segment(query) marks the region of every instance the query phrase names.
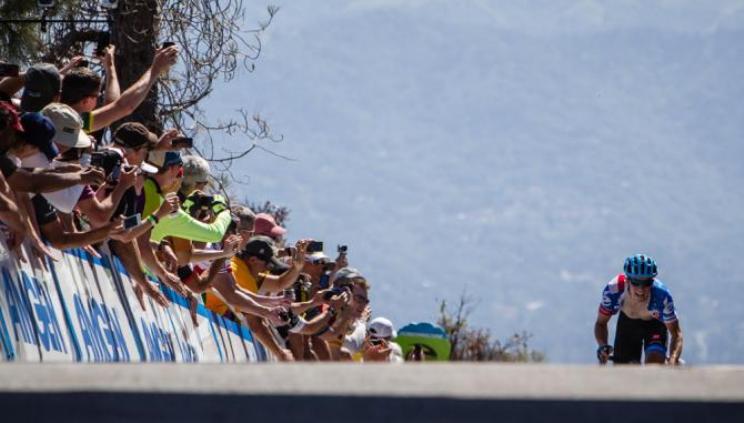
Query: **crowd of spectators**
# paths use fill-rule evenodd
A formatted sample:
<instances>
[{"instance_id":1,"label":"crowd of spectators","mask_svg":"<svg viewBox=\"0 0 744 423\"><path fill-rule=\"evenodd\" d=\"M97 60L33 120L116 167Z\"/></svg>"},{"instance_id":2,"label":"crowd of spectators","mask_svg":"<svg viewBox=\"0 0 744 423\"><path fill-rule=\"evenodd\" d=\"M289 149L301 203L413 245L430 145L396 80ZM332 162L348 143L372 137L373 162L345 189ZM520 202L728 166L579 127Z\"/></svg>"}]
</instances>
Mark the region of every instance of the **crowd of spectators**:
<instances>
[{"instance_id":1,"label":"crowd of spectators","mask_svg":"<svg viewBox=\"0 0 744 423\"><path fill-rule=\"evenodd\" d=\"M403 361L400 349L393 341L396 333L390 320L372 317L369 302L370 283L359 270L350 267L346 247L340 245L332 258L325 254L322 242L303 238L289 245L286 231L270 214L253 212L247 205L234 202L219 193L212 181L208 161L189 152L189 139L175 129L156 133L132 117L160 76L176 63L179 51L177 45L158 49L149 68L128 89L120 91L114 59L114 46L107 46L96 58L75 57L61 67L46 63L36 64L22 71L12 64L0 63L0 220L8 250L24 260L20 245L28 245L28 259L43 267L50 260L59 260L60 249L81 248L96 256L105 250L117 257L130 275L140 308L169 306L163 284L188 300L195 325L198 304L250 328L255 338L279 361L310 360Z\"/></svg>"}]
</instances>

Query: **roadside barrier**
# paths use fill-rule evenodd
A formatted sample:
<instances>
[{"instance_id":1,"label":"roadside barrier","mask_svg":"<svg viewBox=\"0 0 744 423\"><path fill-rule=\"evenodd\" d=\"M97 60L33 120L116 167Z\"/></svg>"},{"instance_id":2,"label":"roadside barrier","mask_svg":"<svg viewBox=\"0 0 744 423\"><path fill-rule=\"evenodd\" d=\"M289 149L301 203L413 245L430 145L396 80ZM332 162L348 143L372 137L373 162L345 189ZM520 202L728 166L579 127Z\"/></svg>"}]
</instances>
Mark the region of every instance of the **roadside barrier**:
<instances>
[{"instance_id":1,"label":"roadside barrier","mask_svg":"<svg viewBox=\"0 0 744 423\"><path fill-rule=\"evenodd\" d=\"M27 246L21 248L22 260L0 243L1 282L0 287L0 361L53 362L254 362L267 360L266 352L259 343L254 341L250 329L217 315L199 304L197 308L197 326L193 323L186 300L161 283L161 288L170 302L166 308L145 297L146 309L142 308L133 290L133 283L118 259L107 253L98 258L81 249L71 249L60 252L60 261L47 260L45 268L30 261Z\"/></svg>"}]
</instances>

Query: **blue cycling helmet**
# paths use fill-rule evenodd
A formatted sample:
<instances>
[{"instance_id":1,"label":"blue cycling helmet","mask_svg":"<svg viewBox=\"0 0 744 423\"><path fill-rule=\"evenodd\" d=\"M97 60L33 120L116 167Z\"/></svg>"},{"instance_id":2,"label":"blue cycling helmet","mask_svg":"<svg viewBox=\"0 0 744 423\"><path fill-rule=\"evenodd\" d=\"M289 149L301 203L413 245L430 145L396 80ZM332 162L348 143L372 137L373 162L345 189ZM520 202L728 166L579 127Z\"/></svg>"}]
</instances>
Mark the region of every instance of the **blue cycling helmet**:
<instances>
[{"instance_id":1,"label":"blue cycling helmet","mask_svg":"<svg viewBox=\"0 0 744 423\"><path fill-rule=\"evenodd\" d=\"M624 265L624 272L627 277L633 279L650 279L656 277L658 273L657 265L654 259L647 255L641 254L637 254L626 258Z\"/></svg>"}]
</instances>

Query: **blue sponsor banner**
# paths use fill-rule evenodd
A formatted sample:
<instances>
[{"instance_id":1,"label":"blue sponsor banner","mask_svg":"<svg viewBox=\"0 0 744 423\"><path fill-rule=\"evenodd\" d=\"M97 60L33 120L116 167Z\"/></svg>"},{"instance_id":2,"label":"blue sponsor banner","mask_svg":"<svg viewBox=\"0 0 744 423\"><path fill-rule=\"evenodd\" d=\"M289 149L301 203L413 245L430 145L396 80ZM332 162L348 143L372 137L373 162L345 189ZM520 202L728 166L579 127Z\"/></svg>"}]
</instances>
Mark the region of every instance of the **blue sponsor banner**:
<instances>
[{"instance_id":1,"label":"blue sponsor banner","mask_svg":"<svg viewBox=\"0 0 744 423\"><path fill-rule=\"evenodd\" d=\"M255 342L248 329L213 313L201 304L197 304L195 315L190 314L188 301L167 287L161 287L170 302L169 307L162 307L145 298L147 305L144 310L137 300L129 276L119 261L104 253L100 259L80 249L65 250L62 261L48 263L48 269L37 268L27 263L20 263L0 245L0 263L2 270L0 295L0 356L7 360L38 361L53 360L103 362L133 361L194 362L258 361L267 359L263 349Z\"/></svg>"}]
</instances>

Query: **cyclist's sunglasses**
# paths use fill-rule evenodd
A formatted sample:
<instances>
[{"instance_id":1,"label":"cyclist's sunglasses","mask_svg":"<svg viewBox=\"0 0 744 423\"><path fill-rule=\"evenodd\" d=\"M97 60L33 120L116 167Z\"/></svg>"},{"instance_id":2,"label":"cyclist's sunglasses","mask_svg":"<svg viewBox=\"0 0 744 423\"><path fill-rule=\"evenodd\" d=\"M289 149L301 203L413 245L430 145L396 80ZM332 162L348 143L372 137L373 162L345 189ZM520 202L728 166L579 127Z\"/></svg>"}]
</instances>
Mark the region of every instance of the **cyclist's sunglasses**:
<instances>
[{"instance_id":1,"label":"cyclist's sunglasses","mask_svg":"<svg viewBox=\"0 0 744 423\"><path fill-rule=\"evenodd\" d=\"M634 286L637 287L649 287L653 284L654 280L653 278L649 279L635 279L629 278L630 283Z\"/></svg>"}]
</instances>

